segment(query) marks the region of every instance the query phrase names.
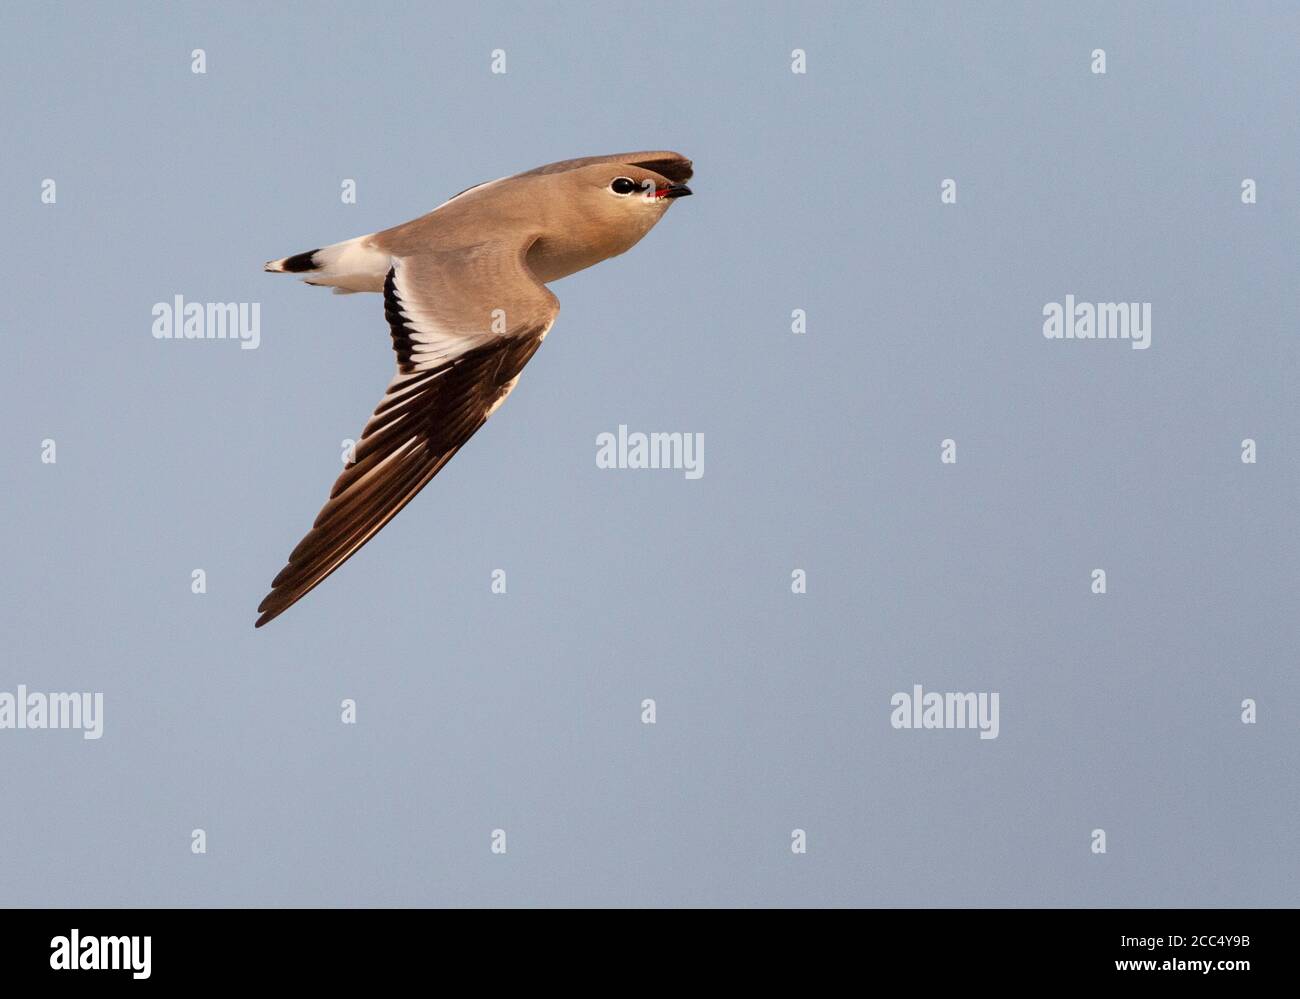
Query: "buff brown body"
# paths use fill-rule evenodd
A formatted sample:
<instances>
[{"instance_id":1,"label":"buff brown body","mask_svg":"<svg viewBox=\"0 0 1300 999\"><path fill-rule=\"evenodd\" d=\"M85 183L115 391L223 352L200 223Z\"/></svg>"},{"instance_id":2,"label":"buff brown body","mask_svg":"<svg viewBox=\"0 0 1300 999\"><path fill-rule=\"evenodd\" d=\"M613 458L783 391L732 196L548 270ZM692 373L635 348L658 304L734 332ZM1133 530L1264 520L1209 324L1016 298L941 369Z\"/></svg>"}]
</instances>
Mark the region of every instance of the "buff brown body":
<instances>
[{"instance_id":1,"label":"buff brown body","mask_svg":"<svg viewBox=\"0 0 1300 999\"><path fill-rule=\"evenodd\" d=\"M423 216L393 228L267 263L266 270L299 274L310 284L333 287L337 293L381 292L398 370L313 526L292 553L259 607L258 628L285 611L352 556L421 490L502 403L555 321L560 303L545 285L628 250L649 232L676 198L690 194L691 162L679 154L660 150L563 161L471 188Z\"/></svg>"}]
</instances>

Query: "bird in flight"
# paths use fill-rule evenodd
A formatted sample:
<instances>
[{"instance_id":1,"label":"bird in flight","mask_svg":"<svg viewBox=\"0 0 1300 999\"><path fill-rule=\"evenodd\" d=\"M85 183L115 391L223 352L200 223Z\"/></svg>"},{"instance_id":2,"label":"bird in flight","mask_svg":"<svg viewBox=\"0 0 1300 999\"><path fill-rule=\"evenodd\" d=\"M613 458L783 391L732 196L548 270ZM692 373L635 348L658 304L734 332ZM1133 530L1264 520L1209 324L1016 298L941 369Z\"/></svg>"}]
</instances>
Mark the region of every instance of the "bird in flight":
<instances>
[{"instance_id":1,"label":"bird in flight","mask_svg":"<svg viewBox=\"0 0 1300 999\"><path fill-rule=\"evenodd\" d=\"M560 302L545 285L630 249L660 220L674 199L690 194L691 161L672 151L646 151L561 161L467 189L425 215L396 227L266 263L265 270L298 274L309 284L334 287L336 293L381 292L398 368L311 529L295 548L258 608L257 628L283 613L352 556L419 492L503 403L558 316Z\"/></svg>"}]
</instances>

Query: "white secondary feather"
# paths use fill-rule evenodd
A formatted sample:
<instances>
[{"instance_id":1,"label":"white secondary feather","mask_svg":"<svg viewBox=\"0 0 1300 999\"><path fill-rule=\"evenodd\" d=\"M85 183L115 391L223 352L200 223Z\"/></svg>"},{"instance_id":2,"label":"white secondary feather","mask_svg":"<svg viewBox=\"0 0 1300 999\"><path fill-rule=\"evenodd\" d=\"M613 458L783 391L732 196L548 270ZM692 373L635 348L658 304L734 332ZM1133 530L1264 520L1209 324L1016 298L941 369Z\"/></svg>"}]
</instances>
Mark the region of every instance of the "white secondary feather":
<instances>
[{"instance_id":1,"label":"white secondary feather","mask_svg":"<svg viewBox=\"0 0 1300 999\"><path fill-rule=\"evenodd\" d=\"M413 276L409 266L403 258L388 258L394 271L394 286L399 303L399 310L418 345L416 349L420 367L431 367L461 355L485 342L486 336L452 328L445 320L430 310L420 308L420 297L410 283Z\"/></svg>"}]
</instances>

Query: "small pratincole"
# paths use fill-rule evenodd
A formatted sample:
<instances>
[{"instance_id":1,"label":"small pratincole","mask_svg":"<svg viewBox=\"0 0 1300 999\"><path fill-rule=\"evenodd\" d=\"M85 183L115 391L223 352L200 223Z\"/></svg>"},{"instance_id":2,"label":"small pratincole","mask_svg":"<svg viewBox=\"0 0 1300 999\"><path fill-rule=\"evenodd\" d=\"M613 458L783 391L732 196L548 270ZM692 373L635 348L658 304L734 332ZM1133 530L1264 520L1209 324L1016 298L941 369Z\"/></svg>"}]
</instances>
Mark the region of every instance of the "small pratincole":
<instances>
[{"instance_id":1,"label":"small pratincole","mask_svg":"<svg viewBox=\"0 0 1300 999\"><path fill-rule=\"evenodd\" d=\"M300 274L309 284L334 287L336 293L381 292L398 368L312 528L295 548L259 606L258 628L281 614L346 561L400 511L502 404L558 316L559 303L546 284L631 249L662 217L674 199L690 194L691 161L672 151L647 151L562 161L468 189L422 217L390 229L266 263L265 270Z\"/></svg>"}]
</instances>

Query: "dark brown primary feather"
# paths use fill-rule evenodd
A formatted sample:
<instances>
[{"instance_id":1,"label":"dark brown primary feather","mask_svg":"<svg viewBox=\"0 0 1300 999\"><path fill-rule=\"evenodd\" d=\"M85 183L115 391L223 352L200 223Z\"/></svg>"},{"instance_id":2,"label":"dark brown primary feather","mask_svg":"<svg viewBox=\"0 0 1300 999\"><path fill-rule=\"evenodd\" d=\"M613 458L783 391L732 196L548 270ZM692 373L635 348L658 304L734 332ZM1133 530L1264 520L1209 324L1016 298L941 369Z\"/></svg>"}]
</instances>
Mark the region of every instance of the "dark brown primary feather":
<instances>
[{"instance_id":1,"label":"dark brown primary feather","mask_svg":"<svg viewBox=\"0 0 1300 999\"><path fill-rule=\"evenodd\" d=\"M353 555L425 486L485 422L488 414L539 347L547 327L490 339L454 358L421 370L412 363L411 345L420 336L407 324L391 270L385 284L385 313L391 328L399 371L367 425L350 461L335 483L310 532L299 542L259 607L258 628L293 605Z\"/></svg>"}]
</instances>

